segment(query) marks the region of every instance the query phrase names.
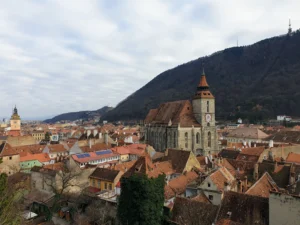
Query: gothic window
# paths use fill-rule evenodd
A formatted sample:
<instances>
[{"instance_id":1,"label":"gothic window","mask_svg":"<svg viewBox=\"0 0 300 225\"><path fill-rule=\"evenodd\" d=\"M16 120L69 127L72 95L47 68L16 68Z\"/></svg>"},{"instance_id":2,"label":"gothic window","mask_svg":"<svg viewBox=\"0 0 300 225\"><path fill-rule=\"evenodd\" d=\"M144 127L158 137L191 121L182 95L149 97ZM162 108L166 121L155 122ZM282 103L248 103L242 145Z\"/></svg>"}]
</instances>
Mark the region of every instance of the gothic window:
<instances>
[{"instance_id":1,"label":"gothic window","mask_svg":"<svg viewBox=\"0 0 300 225\"><path fill-rule=\"evenodd\" d=\"M199 131L196 135L196 143L199 144L200 142L200 135Z\"/></svg>"},{"instance_id":2,"label":"gothic window","mask_svg":"<svg viewBox=\"0 0 300 225\"><path fill-rule=\"evenodd\" d=\"M187 150L188 146L188 133L186 131L185 136L185 147Z\"/></svg>"},{"instance_id":3,"label":"gothic window","mask_svg":"<svg viewBox=\"0 0 300 225\"><path fill-rule=\"evenodd\" d=\"M175 149L176 147L176 132L174 132L173 137L173 145Z\"/></svg>"},{"instance_id":4,"label":"gothic window","mask_svg":"<svg viewBox=\"0 0 300 225\"><path fill-rule=\"evenodd\" d=\"M207 112L209 112L209 101L207 101Z\"/></svg>"},{"instance_id":5,"label":"gothic window","mask_svg":"<svg viewBox=\"0 0 300 225\"><path fill-rule=\"evenodd\" d=\"M207 123L208 128L210 125L210 123Z\"/></svg>"},{"instance_id":6,"label":"gothic window","mask_svg":"<svg viewBox=\"0 0 300 225\"><path fill-rule=\"evenodd\" d=\"M211 132L208 132L208 147L211 147Z\"/></svg>"}]
</instances>

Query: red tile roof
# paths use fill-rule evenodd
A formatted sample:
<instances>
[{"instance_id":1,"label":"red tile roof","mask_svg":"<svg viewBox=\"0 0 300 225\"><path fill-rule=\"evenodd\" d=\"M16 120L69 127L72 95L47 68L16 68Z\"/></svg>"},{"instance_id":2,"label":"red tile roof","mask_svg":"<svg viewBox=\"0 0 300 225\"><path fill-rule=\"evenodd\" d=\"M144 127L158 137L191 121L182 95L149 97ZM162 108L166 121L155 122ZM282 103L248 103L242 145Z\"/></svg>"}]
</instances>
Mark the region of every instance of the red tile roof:
<instances>
[{"instance_id":1,"label":"red tile roof","mask_svg":"<svg viewBox=\"0 0 300 225\"><path fill-rule=\"evenodd\" d=\"M60 144L54 144L52 145L47 145L48 149L49 147L49 151L50 153L63 152L68 151L65 147L64 145Z\"/></svg>"},{"instance_id":2,"label":"red tile roof","mask_svg":"<svg viewBox=\"0 0 300 225\"><path fill-rule=\"evenodd\" d=\"M279 188L272 178L267 171L263 176L250 187L246 192L246 194L253 195L261 197L269 197L270 193L270 191L279 191Z\"/></svg>"},{"instance_id":3,"label":"red tile roof","mask_svg":"<svg viewBox=\"0 0 300 225\"><path fill-rule=\"evenodd\" d=\"M173 179L169 182L167 186L168 186L172 189L174 193L178 195L184 193L187 186L190 183L198 178L198 174L195 172L193 170ZM171 194L174 194L172 193L166 193L165 191L165 195L166 199L170 199L171 198L176 196ZM168 188L164 190L169 190Z\"/></svg>"},{"instance_id":4,"label":"red tile roof","mask_svg":"<svg viewBox=\"0 0 300 225\"><path fill-rule=\"evenodd\" d=\"M295 163L300 164L300 154L295 153L291 152L290 152L287 157L286 160L286 162L293 163Z\"/></svg>"},{"instance_id":5,"label":"red tile roof","mask_svg":"<svg viewBox=\"0 0 300 225\"><path fill-rule=\"evenodd\" d=\"M50 158L48 154L46 153L30 154L32 153L20 153L20 162L30 161L33 160L37 160L42 163L45 162L49 162L50 160Z\"/></svg>"},{"instance_id":6,"label":"red tile roof","mask_svg":"<svg viewBox=\"0 0 300 225\"><path fill-rule=\"evenodd\" d=\"M85 154L89 154L89 157L83 157L85 158L77 157L83 154L82 153L78 154L75 154L70 157L72 157L74 161L81 163L85 163L96 160L112 157L118 156L118 154L112 153L100 155L98 155L94 152L90 152Z\"/></svg>"},{"instance_id":7,"label":"red tile roof","mask_svg":"<svg viewBox=\"0 0 300 225\"><path fill-rule=\"evenodd\" d=\"M158 108L158 109L153 110L153 109L149 112L145 119L145 122L149 124L149 123L154 124L169 124L169 122L176 126L179 124L183 127L191 126L193 125L199 127L201 126L196 120L193 113L192 106L192 105L189 100L180 100L182 101L178 101L162 103Z\"/></svg>"},{"instance_id":8,"label":"red tile roof","mask_svg":"<svg viewBox=\"0 0 300 225\"><path fill-rule=\"evenodd\" d=\"M226 168L222 167L213 173L209 176L212 181L217 187L220 191L223 191L226 183L230 184L234 179L234 178L231 174Z\"/></svg>"}]
</instances>

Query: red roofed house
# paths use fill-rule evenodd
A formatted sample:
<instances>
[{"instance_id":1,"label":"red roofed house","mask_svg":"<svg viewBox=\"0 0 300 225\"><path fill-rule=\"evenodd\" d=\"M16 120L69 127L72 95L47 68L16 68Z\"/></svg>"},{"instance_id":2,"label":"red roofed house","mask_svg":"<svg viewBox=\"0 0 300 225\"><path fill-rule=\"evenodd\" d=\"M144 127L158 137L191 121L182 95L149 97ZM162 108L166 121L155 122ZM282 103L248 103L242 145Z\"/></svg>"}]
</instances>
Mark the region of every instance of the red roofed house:
<instances>
[{"instance_id":1,"label":"red roofed house","mask_svg":"<svg viewBox=\"0 0 300 225\"><path fill-rule=\"evenodd\" d=\"M22 172L27 172L29 173L32 167L36 166L43 167L41 166L46 165L50 164L51 159L47 153L40 153L36 154L26 153L20 153L20 168Z\"/></svg>"},{"instance_id":2,"label":"red roofed house","mask_svg":"<svg viewBox=\"0 0 300 225\"><path fill-rule=\"evenodd\" d=\"M209 176L200 184L199 189L201 189L207 197L214 205L218 205L220 204L223 197L224 191L235 190L236 188L235 182L235 178L233 176L225 167L222 167L218 169L218 170L214 172Z\"/></svg>"},{"instance_id":3,"label":"red roofed house","mask_svg":"<svg viewBox=\"0 0 300 225\"><path fill-rule=\"evenodd\" d=\"M120 158L119 154L115 153L108 149L107 150L103 150L94 152L75 154L71 155L70 160L70 166L71 168L78 167L82 169L86 167L88 165L100 167L108 167L110 166L118 163Z\"/></svg>"},{"instance_id":4,"label":"red roofed house","mask_svg":"<svg viewBox=\"0 0 300 225\"><path fill-rule=\"evenodd\" d=\"M150 144L157 151L164 151L168 148L173 148L192 151L196 154L200 154L207 155L214 152L217 153L218 149L218 141L215 123L215 99L209 89L209 88L204 71L203 71L197 90L193 97L192 104L189 100L185 100L163 103L156 109L151 109L146 117L144 122L145 124L144 131L145 143Z\"/></svg>"},{"instance_id":5,"label":"red roofed house","mask_svg":"<svg viewBox=\"0 0 300 225\"><path fill-rule=\"evenodd\" d=\"M59 161L59 159L62 159L69 155L69 147L67 145L59 144L54 144L52 145L46 145L46 146L43 151L43 153L45 153L49 154L50 157L54 164L55 161Z\"/></svg>"},{"instance_id":6,"label":"red roofed house","mask_svg":"<svg viewBox=\"0 0 300 225\"><path fill-rule=\"evenodd\" d=\"M19 154L15 149L11 147L11 145L5 142L4 141L1 145L0 143L0 159L2 159L2 163L0 163L0 170L2 173L6 173L8 175L14 174L20 170L20 167L19 162L20 164L20 158Z\"/></svg>"},{"instance_id":7,"label":"red roofed house","mask_svg":"<svg viewBox=\"0 0 300 225\"><path fill-rule=\"evenodd\" d=\"M270 194L271 191L279 192L279 188L272 178L269 174L268 172L265 172L263 176L252 185L245 193L249 195L259 196L260 197L264 197L268 198Z\"/></svg>"}]
</instances>

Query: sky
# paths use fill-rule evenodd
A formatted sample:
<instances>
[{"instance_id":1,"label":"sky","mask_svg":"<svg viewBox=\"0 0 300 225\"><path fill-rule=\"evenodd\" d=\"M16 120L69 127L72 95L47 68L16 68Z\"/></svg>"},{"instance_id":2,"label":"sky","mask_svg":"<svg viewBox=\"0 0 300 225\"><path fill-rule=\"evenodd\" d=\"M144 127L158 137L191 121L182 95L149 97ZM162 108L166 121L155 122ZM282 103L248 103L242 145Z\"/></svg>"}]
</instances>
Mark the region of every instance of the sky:
<instances>
[{"instance_id":1,"label":"sky","mask_svg":"<svg viewBox=\"0 0 300 225\"><path fill-rule=\"evenodd\" d=\"M173 67L226 48L236 46L238 38L240 45L248 45L269 37L287 33L289 17L294 30L300 28L300 0L294 0L201 0L197 1L187 0L106 0L10 0L1 2L0 13L0 117L10 117L13 108L16 104L21 118L48 118L64 112L98 109L105 105L114 106L162 72Z\"/></svg>"}]
</instances>

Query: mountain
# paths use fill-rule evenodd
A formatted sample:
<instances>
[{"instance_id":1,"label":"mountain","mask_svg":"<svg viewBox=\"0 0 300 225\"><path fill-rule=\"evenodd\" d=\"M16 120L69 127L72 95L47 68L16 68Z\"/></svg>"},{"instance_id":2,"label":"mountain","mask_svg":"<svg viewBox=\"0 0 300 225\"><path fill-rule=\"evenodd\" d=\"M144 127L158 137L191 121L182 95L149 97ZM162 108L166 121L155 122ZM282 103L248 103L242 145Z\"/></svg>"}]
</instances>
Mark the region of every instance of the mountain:
<instances>
[{"instance_id":1,"label":"mountain","mask_svg":"<svg viewBox=\"0 0 300 225\"><path fill-rule=\"evenodd\" d=\"M157 108L160 103L184 99L191 99L195 91L201 75L203 64L205 65L205 71L210 88L216 99L216 116L220 119L234 117L250 118L254 120L258 120L273 117L278 114L287 114L293 116L300 115L300 33L298 29L292 36L284 35L266 39L249 46L235 47L229 48L195 60L166 71L160 74L140 89L118 104L115 108L104 115L101 119L110 121L123 120L133 120L144 119L150 108Z\"/></svg>"},{"instance_id":2,"label":"mountain","mask_svg":"<svg viewBox=\"0 0 300 225\"><path fill-rule=\"evenodd\" d=\"M86 111L72 112L61 114L52 118L53 119L48 119L43 122L48 123L53 123L64 120L73 121L80 119L90 119L94 117L100 116L100 117L104 114L113 109L113 107L110 107L106 106L94 111Z\"/></svg>"}]
</instances>

